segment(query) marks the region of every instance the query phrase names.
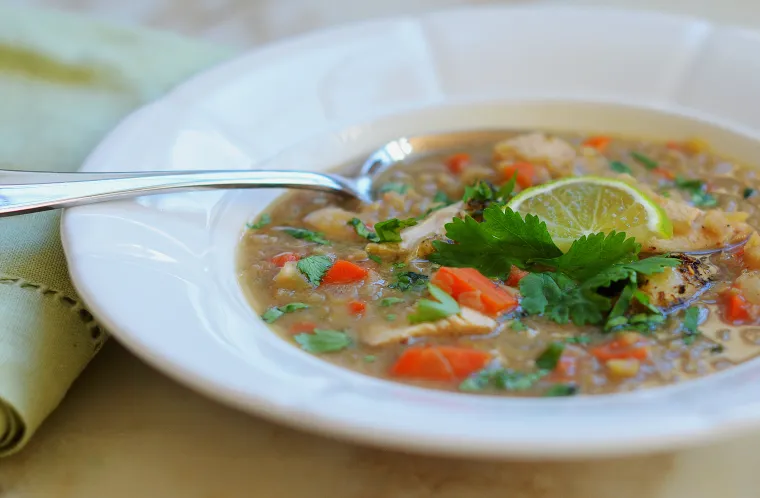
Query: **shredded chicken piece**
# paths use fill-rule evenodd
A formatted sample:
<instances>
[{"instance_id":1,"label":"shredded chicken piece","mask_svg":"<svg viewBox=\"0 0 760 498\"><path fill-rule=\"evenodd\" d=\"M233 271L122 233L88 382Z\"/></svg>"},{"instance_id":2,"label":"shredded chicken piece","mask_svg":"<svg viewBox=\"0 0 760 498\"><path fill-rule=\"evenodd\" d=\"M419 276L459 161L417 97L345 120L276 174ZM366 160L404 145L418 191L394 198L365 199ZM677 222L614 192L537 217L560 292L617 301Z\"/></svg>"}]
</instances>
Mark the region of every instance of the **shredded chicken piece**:
<instances>
[{"instance_id":1,"label":"shredded chicken piece","mask_svg":"<svg viewBox=\"0 0 760 498\"><path fill-rule=\"evenodd\" d=\"M410 338L424 336L479 335L487 334L493 331L497 325L495 320L470 308L462 307L460 313L437 321L395 328L390 328L386 325L371 327L362 334L362 341L371 346L381 346L399 342Z\"/></svg>"},{"instance_id":2,"label":"shredded chicken piece","mask_svg":"<svg viewBox=\"0 0 760 498\"><path fill-rule=\"evenodd\" d=\"M710 264L703 260L687 255L673 255L681 260L681 264L676 267L667 267L663 272L649 276L641 283L640 290L648 296L652 305L665 309L680 305L688 302L699 296L708 286L712 276L716 273L716 269Z\"/></svg>"},{"instance_id":3,"label":"shredded chicken piece","mask_svg":"<svg viewBox=\"0 0 760 498\"><path fill-rule=\"evenodd\" d=\"M752 270L760 270L760 236L757 232L753 232L744 247L744 262L747 267Z\"/></svg>"},{"instance_id":4,"label":"shredded chicken piece","mask_svg":"<svg viewBox=\"0 0 760 498\"><path fill-rule=\"evenodd\" d=\"M691 252L704 250L717 249L739 243L746 239L753 231L752 227L745 222L749 215L745 212L727 212L717 209L703 210L682 202L659 195L649 186L639 183L631 175L623 174L617 177L637 187L664 209L673 226L673 237L669 239L654 238L642 244L642 251L653 253L676 252Z\"/></svg>"},{"instance_id":5,"label":"shredded chicken piece","mask_svg":"<svg viewBox=\"0 0 760 498\"><path fill-rule=\"evenodd\" d=\"M326 237L335 240L350 240L355 237L355 233L354 228L348 225L349 221L358 215L357 214L338 207L325 207L312 212L305 216L303 220L306 225L315 230L324 233Z\"/></svg>"},{"instance_id":6,"label":"shredded chicken piece","mask_svg":"<svg viewBox=\"0 0 760 498\"><path fill-rule=\"evenodd\" d=\"M433 252L432 241L443 239L445 232L445 225L451 222L460 212L462 208L462 203L459 202L433 212L421 222L416 225L401 230L400 235L403 241L399 243L369 243L366 248L367 253L376 255L382 258L389 258L396 260L407 258L423 258Z\"/></svg>"},{"instance_id":7,"label":"shredded chicken piece","mask_svg":"<svg viewBox=\"0 0 760 498\"><path fill-rule=\"evenodd\" d=\"M560 138L548 136L543 133L531 133L520 135L498 143L494 147L495 156L497 160L510 159L513 155L522 160L546 165L553 178L568 176L573 173L573 165L577 155L575 149L568 143Z\"/></svg>"},{"instance_id":8,"label":"shredded chicken piece","mask_svg":"<svg viewBox=\"0 0 760 498\"><path fill-rule=\"evenodd\" d=\"M743 274L735 281L736 286L740 288L744 297L752 304L760 304L760 271L750 271Z\"/></svg>"}]
</instances>

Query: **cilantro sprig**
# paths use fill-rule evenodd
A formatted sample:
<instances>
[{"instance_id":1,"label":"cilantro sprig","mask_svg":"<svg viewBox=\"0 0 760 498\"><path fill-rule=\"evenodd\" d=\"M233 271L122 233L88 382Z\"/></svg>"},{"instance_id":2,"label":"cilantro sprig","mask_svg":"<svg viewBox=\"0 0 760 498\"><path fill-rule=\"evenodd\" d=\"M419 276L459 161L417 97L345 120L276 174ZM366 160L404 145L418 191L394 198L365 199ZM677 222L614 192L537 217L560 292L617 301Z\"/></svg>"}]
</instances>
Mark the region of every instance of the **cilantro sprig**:
<instances>
[{"instance_id":1,"label":"cilantro sprig","mask_svg":"<svg viewBox=\"0 0 760 498\"><path fill-rule=\"evenodd\" d=\"M622 286L624 293L611 318L623 316L635 294L637 274L650 275L678 265L679 259L660 256L638 260L638 256L641 246L623 232L599 233L581 237L564 253L555 245L544 222L529 214L523 218L516 212L498 205L492 205L484 210L482 223L467 215L464 219L456 218L446 226L446 235L453 243L434 241L435 253L429 257L432 262L446 266L471 267L490 277L503 277L509 273L513 265L534 272L520 280L523 310L530 315L543 315L560 324L571 322L577 325L602 324L612 308L612 301L605 290L614 285Z\"/></svg>"},{"instance_id":2,"label":"cilantro sprig","mask_svg":"<svg viewBox=\"0 0 760 498\"><path fill-rule=\"evenodd\" d=\"M303 350L313 353L327 353L340 351L348 347L352 344L352 340L345 332L325 329L314 329L313 333L302 333L294 336L294 340L300 345Z\"/></svg>"}]
</instances>

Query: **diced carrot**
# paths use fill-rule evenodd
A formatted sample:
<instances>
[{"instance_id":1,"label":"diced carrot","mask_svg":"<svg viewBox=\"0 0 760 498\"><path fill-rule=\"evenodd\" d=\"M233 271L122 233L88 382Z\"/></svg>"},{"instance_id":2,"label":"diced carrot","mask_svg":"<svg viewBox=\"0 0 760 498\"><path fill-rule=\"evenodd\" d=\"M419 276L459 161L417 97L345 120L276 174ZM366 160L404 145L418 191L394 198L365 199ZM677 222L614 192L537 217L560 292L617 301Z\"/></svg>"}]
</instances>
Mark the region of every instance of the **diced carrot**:
<instances>
[{"instance_id":1,"label":"diced carrot","mask_svg":"<svg viewBox=\"0 0 760 498\"><path fill-rule=\"evenodd\" d=\"M345 284L357 282L365 278L368 274L368 270L349 261L343 260L337 260L329 270L327 271L322 280L322 284Z\"/></svg>"},{"instance_id":2,"label":"diced carrot","mask_svg":"<svg viewBox=\"0 0 760 498\"><path fill-rule=\"evenodd\" d=\"M306 321L302 321L304 322L299 322L295 323L290 327L289 332L294 335L302 333L313 333L314 329L317 328L317 324L312 322Z\"/></svg>"},{"instance_id":3,"label":"diced carrot","mask_svg":"<svg viewBox=\"0 0 760 498\"><path fill-rule=\"evenodd\" d=\"M446 165L451 172L455 174L460 174L463 170L471 161L471 156L466 153L459 153L451 156L445 161Z\"/></svg>"},{"instance_id":4,"label":"diced carrot","mask_svg":"<svg viewBox=\"0 0 760 498\"><path fill-rule=\"evenodd\" d=\"M366 303L362 301L352 301L348 303L349 312L354 315L360 315L364 313L366 309Z\"/></svg>"},{"instance_id":5,"label":"diced carrot","mask_svg":"<svg viewBox=\"0 0 760 498\"><path fill-rule=\"evenodd\" d=\"M300 259L300 255L290 252L285 252L275 256L271 258L271 262L278 267L282 267L288 262L297 261Z\"/></svg>"},{"instance_id":6,"label":"diced carrot","mask_svg":"<svg viewBox=\"0 0 760 498\"><path fill-rule=\"evenodd\" d=\"M744 297L739 289L734 288L725 292L724 296L725 304L724 312L725 312L725 320L733 324L741 323L750 321L751 317L749 311L749 306Z\"/></svg>"},{"instance_id":7,"label":"diced carrot","mask_svg":"<svg viewBox=\"0 0 760 498\"><path fill-rule=\"evenodd\" d=\"M461 304L492 315L496 315L516 308L518 304L517 298L509 292L505 290L473 268L464 268L442 267L432 277L431 282L449 294Z\"/></svg>"},{"instance_id":8,"label":"diced carrot","mask_svg":"<svg viewBox=\"0 0 760 498\"><path fill-rule=\"evenodd\" d=\"M605 136L592 136L583 142L583 146L588 147L594 148L601 152L603 152L611 141L611 137Z\"/></svg>"},{"instance_id":9,"label":"diced carrot","mask_svg":"<svg viewBox=\"0 0 760 498\"><path fill-rule=\"evenodd\" d=\"M552 380L560 382L573 380L576 374L578 359L576 355L564 353L561 356L554 370L551 375Z\"/></svg>"},{"instance_id":10,"label":"diced carrot","mask_svg":"<svg viewBox=\"0 0 760 498\"><path fill-rule=\"evenodd\" d=\"M390 372L392 376L412 378L423 380L446 381L460 380L481 369L490 361L490 355L486 352L474 349L450 346L415 346L405 350L391 368Z\"/></svg>"},{"instance_id":11,"label":"diced carrot","mask_svg":"<svg viewBox=\"0 0 760 498\"><path fill-rule=\"evenodd\" d=\"M516 183L522 188L528 188L534 184L536 177L536 171L533 164L526 162L515 162L501 166L501 171L505 180L509 180L516 175Z\"/></svg>"},{"instance_id":12,"label":"diced carrot","mask_svg":"<svg viewBox=\"0 0 760 498\"><path fill-rule=\"evenodd\" d=\"M513 265L511 269L510 273L506 281L506 285L512 287L517 287L521 279L528 275L530 273L527 271L525 271Z\"/></svg>"},{"instance_id":13,"label":"diced carrot","mask_svg":"<svg viewBox=\"0 0 760 498\"><path fill-rule=\"evenodd\" d=\"M652 173L661 177L668 180L674 180L676 177L675 173L667 169L660 167L658 167L654 169L653 168Z\"/></svg>"},{"instance_id":14,"label":"diced carrot","mask_svg":"<svg viewBox=\"0 0 760 498\"><path fill-rule=\"evenodd\" d=\"M673 150L681 150L683 149L683 145L681 142L673 141L669 141L665 144L667 148Z\"/></svg>"},{"instance_id":15,"label":"diced carrot","mask_svg":"<svg viewBox=\"0 0 760 498\"><path fill-rule=\"evenodd\" d=\"M633 342L629 339L633 335L624 335L613 340L590 349L590 353L595 357L601 361L613 359L627 359L632 358L640 360L646 359L649 354L649 347L639 342Z\"/></svg>"}]
</instances>

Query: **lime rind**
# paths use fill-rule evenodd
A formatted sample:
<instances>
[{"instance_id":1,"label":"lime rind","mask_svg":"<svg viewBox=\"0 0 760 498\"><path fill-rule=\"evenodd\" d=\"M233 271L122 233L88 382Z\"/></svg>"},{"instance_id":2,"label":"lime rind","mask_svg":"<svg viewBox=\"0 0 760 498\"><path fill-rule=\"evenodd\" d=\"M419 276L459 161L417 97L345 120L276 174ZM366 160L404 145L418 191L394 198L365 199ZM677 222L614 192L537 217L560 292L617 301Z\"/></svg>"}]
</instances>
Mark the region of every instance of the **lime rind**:
<instances>
[{"instance_id":1,"label":"lime rind","mask_svg":"<svg viewBox=\"0 0 760 498\"><path fill-rule=\"evenodd\" d=\"M535 198L541 195L545 195L569 185L587 183L607 187L621 191L629 195L636 203L642 207L646 213L647 219L646 227L649 232L659 238L670 238L673 234L672 224L662 207L643 192L634 186L621 180L592 176L574 177L557 180L529 188L521 192L506 205L514 211L521 212L520 207L526 200ZM553 220L543 220L551 222ZM538 215L541 219L540 212Z\"/></svg>"}]
</instances>

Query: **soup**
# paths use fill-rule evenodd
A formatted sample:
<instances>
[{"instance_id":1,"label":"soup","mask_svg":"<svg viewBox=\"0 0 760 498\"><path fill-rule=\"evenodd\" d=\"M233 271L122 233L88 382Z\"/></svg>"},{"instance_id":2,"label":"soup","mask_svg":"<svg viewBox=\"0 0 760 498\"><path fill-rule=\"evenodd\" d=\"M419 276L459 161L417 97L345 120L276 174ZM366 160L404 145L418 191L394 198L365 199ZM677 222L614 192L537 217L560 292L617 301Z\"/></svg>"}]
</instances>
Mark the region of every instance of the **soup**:
<instances>
[{"instance_id":1,"label":"soup","mask_svg":"<svg viewBox=\"0 0 760 498\"><path fill-rule=\"evenodd\" d=\"M392 167L377 182L376 201L366 206L325 193L301 192L286 194L246 228L239 245L238 263L240 281L255 309L277 334L297 347L337 365L371 376L435 389L510 396L558 396L613 393L675 383L706 375L751 359L760 352L760 246L757 171L717 156L700 140L660 143L604 136L515 132L494 144L422 158Z\"/></svg>"}]
</instances>

